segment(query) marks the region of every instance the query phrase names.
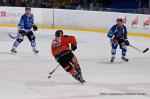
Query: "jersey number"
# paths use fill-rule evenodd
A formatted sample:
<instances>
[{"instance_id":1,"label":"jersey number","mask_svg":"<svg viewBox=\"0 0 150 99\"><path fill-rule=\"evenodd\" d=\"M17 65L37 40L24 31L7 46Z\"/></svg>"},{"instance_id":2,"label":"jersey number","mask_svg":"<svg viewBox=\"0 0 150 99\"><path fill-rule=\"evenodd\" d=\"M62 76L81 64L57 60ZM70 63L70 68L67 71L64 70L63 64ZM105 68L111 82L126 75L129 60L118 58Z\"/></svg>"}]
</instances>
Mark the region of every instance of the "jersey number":
<instances>
[{"instance_id":1,"label":"jersey number","mask_svg":"<svg viewBox=\"0 0 150 99\"><path fill-rule=\"evenodd\" d=\"M61 38L57 38L52 42L52 46L55 48L60 46L61 44Z\"/></svg>"}]
</instances>

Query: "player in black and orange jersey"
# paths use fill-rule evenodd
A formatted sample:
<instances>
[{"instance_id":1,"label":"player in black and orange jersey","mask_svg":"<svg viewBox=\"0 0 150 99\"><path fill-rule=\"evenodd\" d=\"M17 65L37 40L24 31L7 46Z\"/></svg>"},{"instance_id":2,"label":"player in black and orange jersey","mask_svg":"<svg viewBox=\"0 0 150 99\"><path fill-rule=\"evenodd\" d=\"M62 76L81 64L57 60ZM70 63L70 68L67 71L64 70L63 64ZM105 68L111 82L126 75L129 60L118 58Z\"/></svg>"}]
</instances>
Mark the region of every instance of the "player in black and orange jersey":
<instances>
[{"instance_id":1,"label":"player in black and orange jersey","mask_svg":"<svg viewBox=\"0 0 150 99\"><path fill-rule=\"evenodd\" d=\"M85 81L82 77L81 69L77 59L75 55L74 55L72 51L75 51L77 48L77 42L74 36L71 36L63 35L63 31L61 30L57 30L55 33L55 37L52 42L51 47L52 54L60 65L68 72L77 80L81 82L82 84L86 82Z\"/></svg>"}]
</instances>

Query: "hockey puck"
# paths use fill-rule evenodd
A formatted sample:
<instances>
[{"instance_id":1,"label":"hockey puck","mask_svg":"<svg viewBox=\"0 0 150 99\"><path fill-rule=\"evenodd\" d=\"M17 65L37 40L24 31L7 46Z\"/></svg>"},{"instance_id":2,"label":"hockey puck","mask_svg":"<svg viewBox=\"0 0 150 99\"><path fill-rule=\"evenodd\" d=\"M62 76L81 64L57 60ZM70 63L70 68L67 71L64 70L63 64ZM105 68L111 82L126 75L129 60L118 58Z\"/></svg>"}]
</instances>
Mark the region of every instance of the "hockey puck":
<instances>
[{"instance_id":1,"label":"hockey puck","mask_svg":"<svg viewBox=\"0 0 150 99\"><path fill-rule=\"evenodd\" d=\"M51 76L48 76L48 78L51 78Z\"/></svg>"}]
</instances>

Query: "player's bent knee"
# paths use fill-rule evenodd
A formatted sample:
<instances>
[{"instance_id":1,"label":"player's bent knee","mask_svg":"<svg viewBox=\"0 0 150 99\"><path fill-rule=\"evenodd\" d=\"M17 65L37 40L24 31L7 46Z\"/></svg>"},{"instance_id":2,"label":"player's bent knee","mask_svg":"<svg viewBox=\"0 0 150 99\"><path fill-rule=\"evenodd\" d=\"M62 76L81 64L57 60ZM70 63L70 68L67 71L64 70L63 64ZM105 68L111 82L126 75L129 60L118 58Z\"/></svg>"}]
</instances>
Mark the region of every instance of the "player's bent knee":
<instances>
[{"instance_id":1,"label":"player's bent knee","mask_svg":"<svg viewBox=\"0 0 150 99\"><path fill-rule=\"evenodd\" d=\"M72 75L76 70L71 66L71 65L67 65L64 69L68 72L70 72L68 73Z\"/></svg>"},{"instance_id":2,"label":"player's bent knee","mask_svg":"<svg viewBox=\"0 0 150 99\"><path fill-rule=\"evenodd\" d=\"M64 68L68 73L72 68L72 66L68 65Z\"/></svg>"},{"instance_id":3,"label":"player's bent knee","mask_svg":"<svg viewBox=\"0 0 150 99\"><path fill-rule=\"evenodd\" d=\"M33 35L35 34L31 35L31 40L35 40L35 35Z\"/></svg>"},{"instance_id":4,"label":"player's bent knee","mask_svg":"<svg viewBox=\"0 0 150 99\"><path fill-rule=\"evenodd\" d=\"M69 65L64 68L67 72L70 72L68 73L72 75L76 70L71 66Z\"/></svg>"},{"instance_id":5,"label":"player's bent knee","mask_svg":"<svg viewBox=\"0 0 150 99\"><path fill-rule=\"evenodd\" d=\"M36 41L34 40L36 39L34 34L33 33L29 35L27 35L27 36L30 42Z\"/></svg>"},{"instance_id":6,"label":"player's bent knee","mask_svg":"<svg viewBox=\"0 0 150 99\"><path fill-rule=\"evenodd\" d=\"M118 44L113 44L111 45L113 49L117 49Z\"/></svg>"}]
</instances>

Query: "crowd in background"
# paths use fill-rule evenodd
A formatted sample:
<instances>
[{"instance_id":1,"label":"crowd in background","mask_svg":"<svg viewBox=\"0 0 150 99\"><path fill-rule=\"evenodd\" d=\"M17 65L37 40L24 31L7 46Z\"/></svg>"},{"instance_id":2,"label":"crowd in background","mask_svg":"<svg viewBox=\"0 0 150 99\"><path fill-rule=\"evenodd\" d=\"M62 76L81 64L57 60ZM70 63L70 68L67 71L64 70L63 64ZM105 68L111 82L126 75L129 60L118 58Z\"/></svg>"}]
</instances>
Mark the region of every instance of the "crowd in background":
<instances>
[{"instance_id":1,"label":"crowd in background","mask_svg":"<svg viewBox=\"0 0 150 99\"><path fill-rule=\"evenodd\" d=\"M49 8L53 8L68 9L85 10L99 11L103 10L104 11L120 12L135 13L141 13L146 14L150 12L150 9L148 8L143 7L148 5L147 1L143 1L143 6L139 11L139 4L138 6L139 1L137 0L132 0L132 3L131 0L122 0L124 1L118 0L0 0L0 5L3 6L8 6L25 7L32 7Z\"/></svg>"},{"instance_id":2,"label":"crowd in background","mask_svg":"<svg viewBox=\"0 0 150 99\"><path fill-rule=\"evenodd\" d=\"M14 6L19 7L23 7L27 6L32 7L34 6L36 0L2 0L1 3L1 5L8 6Z\"/></svg>"},{"instance_id":3,"label":"crowd in background","mask_svg":"<svg viewBox=\"0 0 150 99\"><path fill-rule=\"evenodd\" d=\"M101 10L99 9L103 8L104 5L108 4L108 2L104 2L109 0L1 0L1 5L8 6L24 7L26 6L31 7L35 7L50 8L54 8L69 9L74 9L83 10L81 9L88 10Z\"/></svg>"}]
</instances>

